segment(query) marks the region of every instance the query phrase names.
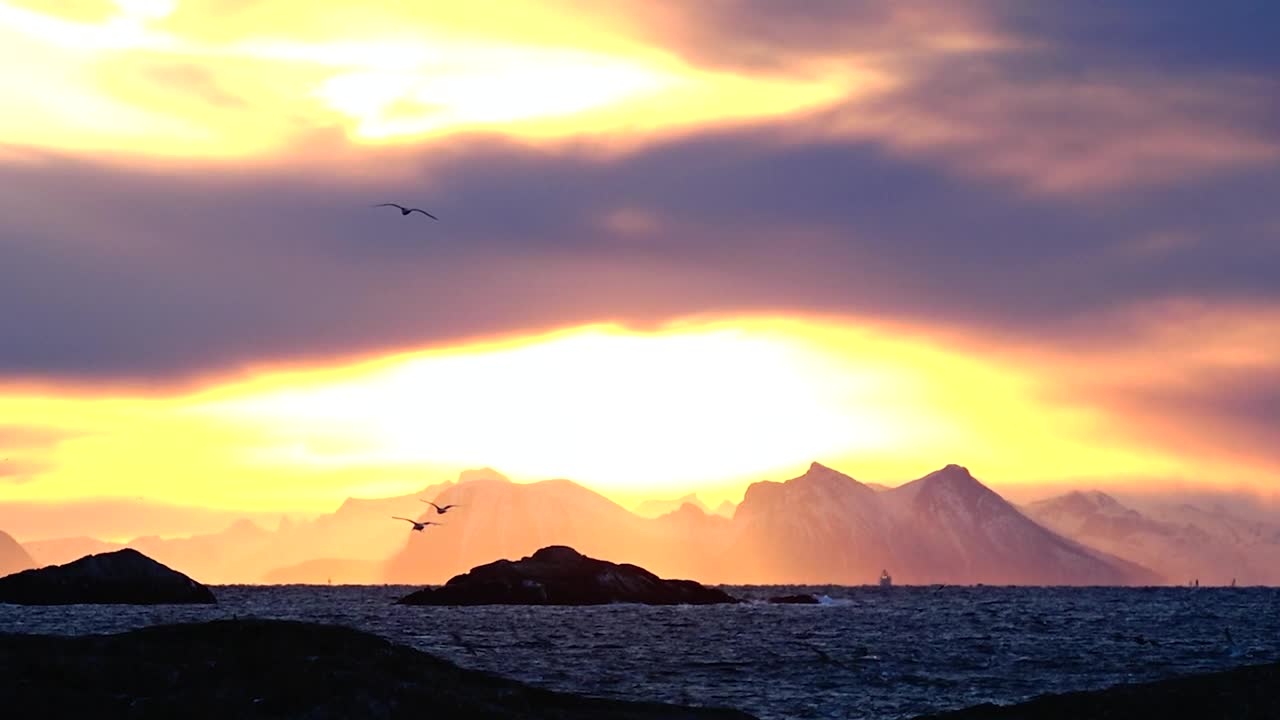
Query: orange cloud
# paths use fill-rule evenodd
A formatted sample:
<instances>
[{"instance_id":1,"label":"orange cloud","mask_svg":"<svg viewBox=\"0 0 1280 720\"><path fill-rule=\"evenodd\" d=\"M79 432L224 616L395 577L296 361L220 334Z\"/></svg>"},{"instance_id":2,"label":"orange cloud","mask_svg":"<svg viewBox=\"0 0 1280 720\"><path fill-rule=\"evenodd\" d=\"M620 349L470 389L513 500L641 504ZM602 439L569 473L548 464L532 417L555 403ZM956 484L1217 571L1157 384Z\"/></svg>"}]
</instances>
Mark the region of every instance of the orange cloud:
<instances>
[{"instance_id":1,"label":"orange cloud","mask_svg":"<svg viewBox=\"0 0 1280 720\"><path fill-rule=\"evenodd\" d=\"M901 153L943 157L957 172L1015 179L1034 191L1053 193L1108 190L1134 186L1160 185L1229 169L1266 166L1280 158L1280 143L1260 132L1247 130L1246 118L1262 118L1266 93L1263 84L1223 77L1210 83L1152 76L1062 81L1037 78L1013 82L980 71L965 83L952 78L939 83L907 84L905 93L851 106L829 117L829 128L839 133L879 139Z\"/></svg>"}]
</instances>

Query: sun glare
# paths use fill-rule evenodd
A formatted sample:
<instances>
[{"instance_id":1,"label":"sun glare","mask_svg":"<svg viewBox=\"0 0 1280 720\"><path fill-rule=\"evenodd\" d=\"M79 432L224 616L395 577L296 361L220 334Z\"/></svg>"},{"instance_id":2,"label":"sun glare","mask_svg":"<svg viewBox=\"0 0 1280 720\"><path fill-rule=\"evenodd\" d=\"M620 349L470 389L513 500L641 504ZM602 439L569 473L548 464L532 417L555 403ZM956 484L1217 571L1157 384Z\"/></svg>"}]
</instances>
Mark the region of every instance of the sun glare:
<instances>
[{"instance_id":1,"label":"sun glare","mask_svg":"<svg viewBox=\"0 0 1280 720\"><path fill-rule=\"evenodd\" d=\"M873 85L871 75L791 78L756 77L698 70L661 51L645 47L551 44L531 28L531 40L522 40L520 27L500 27L487 37L418 19L400 28L377 21L307 37L261 31L219 42L177 32L164 21L179 5L172 0L118 0L116 12L96 21L62 18L8 5L0 0L0 86L11 104L26 111L0 116L0 132L9 142L151 157L210 158L274 157L311 132L341 125L353 141L364 143L408 142L442 134L478 129L542 139L624 130L630 133L677 129L719 120L774 116L831 103L851 93L851 83L864 91ZM31 83L24 67L40 66L41 83Z\"/></svg>"},{"instance_id":2,"label":"sun glare","mask_svg":"<svg viewBox=\"0 0 1280 720\"><path fill-rule=\"evenodd\" d=\"M659 72L626 61L576 52L520 48L479 48L451 51L449 64L419 69L354 71L332 77L315 91L332 108L355 120L354 134L359 138L372 140L408 135L420 135L448 128L513 122L572 114L655 92L673 81Z\"/></svg>"},{"instance_id":3,"label":"sun glare","mask_svg":"<svg viewBox=\"0 0 1280 720\"><path fill-rule=\"evenodd\" d=\"M348 378L311 385L306 382L206 403L198 411L272 428L303 428L315 437L347 440L330 456L330 462L411 463L428 461L446 465L493 465L521 477L578 477L605 489L623 491L737 477L843 449L884 446L892 438L892 422L857 405L880 408L876 395L899 382L890 371L869 371L858 377L834 377L832 369L783 338L724 329L643 336L600 326L516 347L471 352L410 355L351 371Z\"/></svg>"},{"instance_id":4,"label":"sun glare","mask_svg":"<svg viewBox=\"0 0 1280 720\"><path fill-rule=\"evenodd\" d=\"M27 426L56 438L37 451L11 447L25 466L40 467L39 482L12 483L13 498L49 499L91 494L142 495L164 501L250 509L324 510L346 495L405 493L469 467L492 466L521 481L567 476L621 501L698 489L707 497L739 498L747 481L782 478L816 460L844 468L864 480L899 482L952 461L980 468L984 479L1003 484L1049 480L1066 471L1076 476L1176 473L1180 460L1110 438L1110 419L1093 407L1065 403L1046 392L1052 376L1027 373L1000 356L971 354L899 331L796 318L756 318L687 321L648 333L602 324L545 335L384 357L357 365L280 370L186 395L163 398L61 396L51 392L11 392L0 425Z\"/></svg>"}]
</instances>

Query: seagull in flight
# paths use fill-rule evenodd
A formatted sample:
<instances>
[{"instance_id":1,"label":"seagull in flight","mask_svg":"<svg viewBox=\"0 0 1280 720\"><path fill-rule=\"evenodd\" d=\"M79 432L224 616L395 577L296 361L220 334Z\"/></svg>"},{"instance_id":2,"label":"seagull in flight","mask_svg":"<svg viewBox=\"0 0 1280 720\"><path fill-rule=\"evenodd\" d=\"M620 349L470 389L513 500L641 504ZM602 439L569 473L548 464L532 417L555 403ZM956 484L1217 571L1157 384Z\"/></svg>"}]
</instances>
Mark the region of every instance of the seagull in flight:
<instances>
[{"instance_id":1,"label":"seagull in flight","mask_svg":"<svg viewBox=\"0 0 1280 720\"><path fill-rule=\"evenodd\" d=\"M432 214L419 208L407 208L395 203L383 203L372 206L375 207L394 207L400 210L402 216L407 216L414 212L419 212L434 220L438 220L438 218Z\"/></svg>"},{"instance_id":2,"label":"seagull in flight","mask_svg":"<svg viewBox=\"0 0 1280 720\"><path fill-rule=\"evenodd\" d=\"M453 504L447 504L444 506L440 506L430 501L420 499L420 501L428 504L435 508L437 514L444 514L452 508L459 507L461 505Z\"/></svg>"},{"instance_id":3,"label":"seagull in flight","mask_svg":"<svg viewBox=\"0 0 1280 720\"><path fill-rule=\"evenodd\" d=\"M410 522L413 526L413 530L418 531L423 531L427 525L442 525L441 523L437 523L426 521L416 521L409 518L396 516L392 516L392 519L398 519Z\"/></svg>"}]
</instances>

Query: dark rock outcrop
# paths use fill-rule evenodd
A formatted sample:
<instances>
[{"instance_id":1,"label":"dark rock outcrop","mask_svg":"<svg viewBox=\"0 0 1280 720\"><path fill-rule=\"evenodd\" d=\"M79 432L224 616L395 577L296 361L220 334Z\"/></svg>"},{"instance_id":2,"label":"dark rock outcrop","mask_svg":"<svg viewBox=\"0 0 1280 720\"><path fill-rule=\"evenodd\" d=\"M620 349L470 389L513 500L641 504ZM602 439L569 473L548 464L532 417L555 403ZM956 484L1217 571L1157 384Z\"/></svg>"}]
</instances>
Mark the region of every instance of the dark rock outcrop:
<instances>
[{"instance_id":1,"label":"dark rock outcrop","mask_svg":"<svg viewBox=\"0 0 1280 720\"><path fill-rule=\"evenodd\" d=\"M1280 717L1280 663L1244 667L1225 671L1138 684L1122 685L1102 690L1046 695L1017 705L997 706L989 703L961 710L926 716L916 720L1078 720L1090 718L1158 718L1162 720L1202 720L1206 718L1229 718L1235 720L1261 720Z\"/></svg>"},{"instance_id":2,"label":"dark rock outcrop","mask_svg":"<svg viewBox=\"0 0 1280 720\"><path fill-rule=\"evenodd\" d=\"M687 580L665 580L642 568L628 564L617 564L587 557L568 547L552 546L540 549L531 556L518 561L501 560L474 568L470 572L451 578L444 587L423 589L400 599L400 604L421 605L476 605L499 604L555 605L590 605L614 603L637 603L662 605L734 603L738 601L722 591Z\"/></svg>"},{"instance_id":3,"label":"dark rock outcrop","mask_svg":"<svg viewBox=\"0 0 1280 720\"><path fill-rule=\"evenodd\" d=\"M11 717L178 718L307 718L311 720L362 718L459 718L577 720L751 720L751 716L735 711L595 699L532 688L485 672L465 670L443 660L350 628L296 622L261 620L228 620L205 623L153 627L115 635L65 637L0 634L0 704Z\"/></svg>"},{"instance_id":4,"label":"dark rock outcrop","mask_svg":"<svg viewBox=\"0 0 1280 720\"><path fill-rule=\"evenodd\" d=\"M212 603L217 602L209 589L185 575L169 568L132 549L123 549L118 551L88 556L64 565L23 571L0 579L0 602L39 605L80 604L149 604Z\"/></svg>"},{"instance_id":5,"label":"dark rock outcrop","mask_svg":"<svg viewBox=\"0 0 1280 720\"><path fill-rule=\"evenodd\" d=\"M768 603L775 604L819 604L818 598L811 594L795 594L791 595L777 596L768 598Z\"/></svg>"}]
</instances>

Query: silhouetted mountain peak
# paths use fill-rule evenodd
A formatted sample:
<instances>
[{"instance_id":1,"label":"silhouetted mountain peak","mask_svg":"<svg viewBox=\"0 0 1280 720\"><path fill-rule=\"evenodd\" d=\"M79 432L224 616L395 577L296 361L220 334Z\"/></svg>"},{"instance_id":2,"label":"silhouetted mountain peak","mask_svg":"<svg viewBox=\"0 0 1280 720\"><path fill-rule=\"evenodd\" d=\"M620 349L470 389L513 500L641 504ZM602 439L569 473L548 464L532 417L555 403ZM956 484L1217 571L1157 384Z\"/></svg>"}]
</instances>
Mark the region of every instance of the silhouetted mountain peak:
<instances>
[{"instance_id":1,"label":"silhouetted mountain peak","mask_svg":"<svg viewBox=\"0 0 1280 720\"><path fill-rule=\"evenodd\" d=\"M7 533L0 531L0 576L32 568L35 564L26 549Z\"/></svg>"},{"instance_id":2,"label":"silhouetted mountain peak","mask_svg":"<svg viewBox=\"0 0 1280 720\"><path fill-rule=\"evenodd\" d=\"M672 500L656 499L647 499L635 507L632 511L639 516L652 518L663 516L677 511L687 504L692 505L705 512L710 512L710 510L695 493L689 493L681 497Z\"/></svg>"},{"instance_id":3,"label":"silhouetted mountain peak","mask_svg":"<svg viewBox=\"0 0 1280 720\"><path fill-rule=\"evenodd\" d=\"M560 545L554 545L541 548L533 553L531 559L552 563L571 563L580 561L586 557L571 547Z\"/></svg>"},{"instance_id":4,"label":"silhouetted mountain peak","mask_svg":"<svg viewBox=\"0 0 1280 720\"><path fill-rule=\"evenodd\" d=\"M945 467L926 476L957 482L968 481L977 482L970 472L966 467L956 464L947 464Z\"/></svg>"},{"instance_id":5,"label":"silhouetted mountain peak","mask_svg":"<svg viewBox=\"0 0 1280 720\"><path fill-rule=\"evenodd\" d=\"M980 492L992 492L972 475L966 467L954 464L948 464L943 468L930 473L908 485L919 485L919 490L930 490L934 491L947 490L955 492L971 493Z\"/></svg>"},{"instance_id":6,"label":"silhouetted mountain peak","mask_svg":"<svg viewBox=\"0 0 1280 720\"><path fill-rule=\"evenodd\" d=\"M884 492L884 496L905 501L901 508L913 508L917 511L939 512L958 517L967 517L976 522L981 518L1018 512L1006 500L979 481L963 466L950 464L945 467L892 490Z\"/></svg>"},{"instance_id":7,"label":"silhouetted mountain peak","mask_svg":"<svg viewBox=\"0 0 1280 720\"><path fill-rule=\"evenodd\" d=\"M839 486L848 483L862 485L852 477L814 461L804 474L788 482L808 483L808 482Z\"/></svg>"},{"instance_id":8,"label":"silhouetted mountain peak","mask_svg":"<svg viewBox=\"0 0 1280 720\"><path fill-rule=\"evenodd\" d=\"M465 470L460 473L458 483L465 483L478 481L511 482L508 477L489 467Z\"/></svg>"},{"instance_id":9,"label":"silhouetted mountain peak","mask_svg":"<svg viewBox=\"0 0 1280 720\"><path fill-rule=\"evenodd\" d=\"M667 515L672 516L686 518L703 518L708 516L703 507L690 502L685 502L677 509Z\"/></svg>"},{"instance_id":10,"label":"silhouetted mountain peak","mask_svg":"<svg viewBox=\"0 0 1280 720\"><path fill-rule=\"evenodd\" d=\"M1122 504L1110 495L1100 491L1074 491L1055 497L1030 503L1029 509L1033 512L1046 517L1053 517L1066 515L1081 518L1097 517L1128 518L1139 520L1144 519L1141 513Z\"/></svg>"},{"instance_id":11,"label":"silhouetted mountain peak","mask_svg":"<svg viewBox=\"0 0 1280 720\"><path fill-rule=\"evenodd\" d=\"M874 499L875 492L853 478L814 461L804 474L782 482L764 481L751 484L734 514L735 519L759 513L774 513L779 508L792 505L796 508L833 507L832 503L843 506L851 502L859 506L865 514L875 514Z\"/></svg>"},{"instance_id":12,"label":"silhouetted mountain peak","mask_svg":"<svg viewBox=\"0 0 1280 720\"><path fill-rule=\"evenodd\" d=\"M1062 501L1080 509L1103 510L1121 510L1126 509L1119 502L1109 495L1100 491L1073 491L1062 498Z\"/></svg>"},{"instance_id":13,"label":"silhouetted mountain peak","mask_svg":"<svg viewBox=\"0 0 1280 720\"><path fill-rule=\"evenodd\" d=\"M229 534L252 535L260 535L269 532L248 518L241 518L234 521L224 532Z\"/></svg>"}]
</instances>

